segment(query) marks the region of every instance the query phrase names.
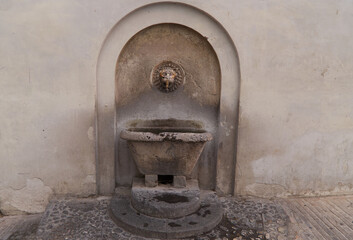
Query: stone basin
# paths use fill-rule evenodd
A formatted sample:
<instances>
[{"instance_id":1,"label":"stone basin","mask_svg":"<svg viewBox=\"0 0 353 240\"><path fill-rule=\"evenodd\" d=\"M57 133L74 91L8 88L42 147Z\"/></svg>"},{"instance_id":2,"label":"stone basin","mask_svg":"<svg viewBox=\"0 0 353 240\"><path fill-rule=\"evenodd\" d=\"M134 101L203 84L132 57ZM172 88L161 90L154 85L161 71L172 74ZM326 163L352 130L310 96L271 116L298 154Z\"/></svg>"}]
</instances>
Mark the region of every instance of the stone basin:
<instances>
[{"instance_id":1,"label":"stone basin","mask_svg":"<svg viewBox=\"0 0 353 240\"><path fill-rule=\"evenodd\" d=\"M120 135L122 139L127 140L128 146L139 171L145 175L163 175L186 176L190 176L207 141L212 140L212 135L201 128L202 124L197 124L193 121L169 119L163 120L147 121L142 124L138 124L133 127L122 131Z\"/></svg>"}]
</instances>

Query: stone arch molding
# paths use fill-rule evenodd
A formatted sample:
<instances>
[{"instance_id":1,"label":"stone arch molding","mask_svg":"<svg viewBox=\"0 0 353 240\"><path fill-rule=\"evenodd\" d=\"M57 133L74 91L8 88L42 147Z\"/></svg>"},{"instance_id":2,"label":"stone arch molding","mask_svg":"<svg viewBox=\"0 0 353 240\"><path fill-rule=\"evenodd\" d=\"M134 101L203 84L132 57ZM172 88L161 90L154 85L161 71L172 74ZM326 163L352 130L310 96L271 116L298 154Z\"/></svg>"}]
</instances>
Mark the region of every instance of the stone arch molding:
<instances>
[{"instance_id":1,"label":"stone arch molding","mask_svg":"<svg viewBox=\"0 0 353 240\"><path fill-rule=\"evenodd\" d=\"M99 55L97 66L97 119L96 123L97 143L96 149L97 153L97 185L99 194L110 194L114 192L115 186L115 140L116 136L115 125L115 73L117 60L121 51L130 38L143 29L156 24L165 23L173 23L183 25L193 29L206 37L216 53L221 67L221 86L217 164L216 189L217 193L221 195L226 194L232 194L234 188L236 147L240 76L239 63L236 49L230 37L224 28L216 20L206 13L192 6L180 3L162 2L143 6L131 12L120 20L110 31L104 42Z\"/></svg>"}]
</instances>

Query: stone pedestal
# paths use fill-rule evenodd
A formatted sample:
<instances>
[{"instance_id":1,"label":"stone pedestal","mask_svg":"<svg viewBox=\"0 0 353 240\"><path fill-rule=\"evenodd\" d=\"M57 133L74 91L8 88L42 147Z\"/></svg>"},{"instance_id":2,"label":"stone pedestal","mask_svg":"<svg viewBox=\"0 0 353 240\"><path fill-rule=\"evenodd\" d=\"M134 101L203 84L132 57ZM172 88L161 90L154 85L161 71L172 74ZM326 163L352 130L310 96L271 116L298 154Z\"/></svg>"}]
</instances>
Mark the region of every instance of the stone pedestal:
<instances>
[{"instance_id":1,"label":"stone pedestal","mask_svg":"<svg viewBox=\"0 0 353 240\"><path fill-rule=\"evenodd\" d=\"M204 192L200 191L200 204L198 209L194 212L185 216L177 218L159 218L146 215L136 210L131 204L131 196L117 195L112 198L110 207L112 219L116 222L117 225L132 233L145 237L165 239L178 239L188 237L196 236L209 231L216 227L221 222L223 215L223 209L214 192Z\"/></svg>"}]
</instances>

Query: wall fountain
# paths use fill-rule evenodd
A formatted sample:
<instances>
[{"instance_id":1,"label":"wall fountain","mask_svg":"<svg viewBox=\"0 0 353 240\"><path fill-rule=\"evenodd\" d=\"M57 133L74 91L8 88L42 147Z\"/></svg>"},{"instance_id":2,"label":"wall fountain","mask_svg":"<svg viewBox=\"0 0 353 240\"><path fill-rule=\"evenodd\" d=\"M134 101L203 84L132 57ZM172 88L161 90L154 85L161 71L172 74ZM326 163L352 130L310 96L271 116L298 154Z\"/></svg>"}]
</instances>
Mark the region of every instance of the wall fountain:
<instances>
[{"instance_id":1,"label":"wall fountain","mask_svg":"<svg viewBox=\"0 0 353 240\"><path fill-rule=\"evenodd\" d=\"M120 185L133 185L129 194L118 193L114 196L111 203L112 216L118 225L134 233L149 237L168 238L177 238L193 236L213 229L221 220L224 213L215 192L201 190L214 189L217 149L216 145L220 96L220 68L216 54L206 38L188 27L176 24L157 24L144 29L131 38L120 53L116 68L116 129L118 138L116 152L116 182Z\"/></svg>"},{"instance_id":2,"label":"wall fountain","mask_svg":"<svg viewBox=\"0 0 353 240\"><path fill-rule=\"evenodd\" d=\"M213 135L213 139L207 142L189 178L198 180L200 189L212 190L222 195L232 194L235 186L235 165L240 73L237 52L233 43L227 32L217 20L201 10L186 4L170 2L159 2L146 5L132 11L114 25L105 40L100 52L97 67L97 184L99 194L111 194L117 186L131 186L134 177L144 177L136 166L126 140L119 138L122 131L134 127L144 121L174 119L196 121L202 124L201 128ZM164 66L168 66L161 73L165 75L165 81L161 83L156 77ZM164 83L166 88L162 89Z\"/></svg>"}]
</instances>

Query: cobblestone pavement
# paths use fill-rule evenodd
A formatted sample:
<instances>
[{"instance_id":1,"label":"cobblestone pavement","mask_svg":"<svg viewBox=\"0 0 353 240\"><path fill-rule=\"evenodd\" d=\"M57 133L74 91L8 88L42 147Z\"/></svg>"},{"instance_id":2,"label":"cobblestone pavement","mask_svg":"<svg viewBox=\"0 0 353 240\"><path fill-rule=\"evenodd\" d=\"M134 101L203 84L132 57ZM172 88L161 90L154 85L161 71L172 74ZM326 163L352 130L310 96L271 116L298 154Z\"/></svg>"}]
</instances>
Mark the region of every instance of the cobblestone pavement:
<instances>
[{"instance_id":1,"label":"cobblestone pavement","mask_svg":"<svg viewBox=\"0 0 353 240\"><path fill-rule=\"evenodd\" d=\"M146 238L136 236L118 227L111 219L109 215L108 207L110 198L97 198L95 199L82 199L60 200L51 202L43 216L38 228L37 235L38 239L122 239L141 240ZM268 200L255 198L222 198L220 199L225 210L225 215L220 225L213 230L205 234L188 239L202 240L213 239L244 239L262 240L265 239L288 239L288 217L281 207L276 202ZM29 239L25 237L22 239Z\"/></svg>"},{"instance_id":2,"label":"cobblestone pavement","mask_svg":"<svg viewBox=\"0 0 353 240\"><path fill-rule=\"evenodd\" d=\"M226 198L220 198L225 211L224 218L218 227L208 233L188 239L203 240L209 239L226 240L246 240L250 239L257 240L271 239L276 240L334 240L353 240L353 196L336 197L294 198L269 200L257 198ZM0 240L14 239L23 240L48 239L53 240L68 239L72 240L77 239L129 239L140 240L147 239L129 233L118 227L110 218L108 208L110 199L105 197L86 199L69 199L52 201L40 220L41 215L7 216L0 218Z\"/></svg>"}]
</instances>

